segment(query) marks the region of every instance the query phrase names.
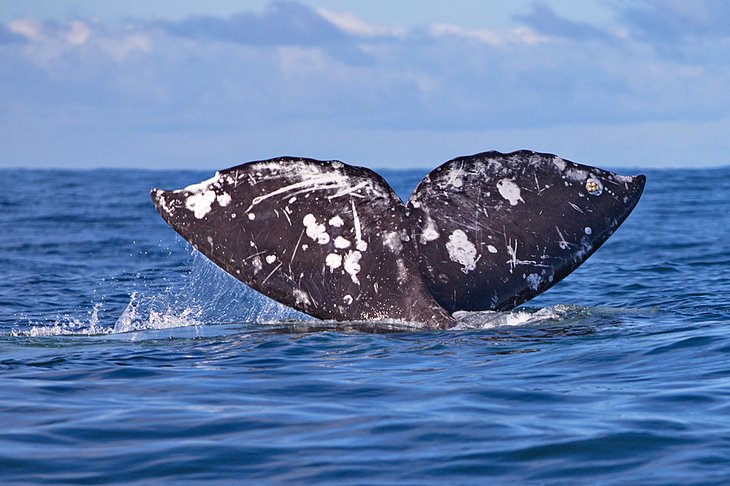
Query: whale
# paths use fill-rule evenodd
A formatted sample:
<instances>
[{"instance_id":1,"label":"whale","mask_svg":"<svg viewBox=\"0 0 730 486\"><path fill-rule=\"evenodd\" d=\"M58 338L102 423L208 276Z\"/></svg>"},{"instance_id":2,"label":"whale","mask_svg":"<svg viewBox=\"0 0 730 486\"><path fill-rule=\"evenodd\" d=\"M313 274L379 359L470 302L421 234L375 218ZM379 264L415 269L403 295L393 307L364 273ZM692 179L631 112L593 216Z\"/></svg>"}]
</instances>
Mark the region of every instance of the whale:
<instances>
[{"instance_id":1,"label":"whale","mask_svg":"<svg viewBox=\"0 0 730 486\"><path fill-rule=\"evenodd\" d=\"M325 320L418 323L425 328L446 329L455 325L459 311L508 311L551 288L580 266L615 232L636 206L646 185L645 175L625 176L546 153L524 150L508 153L492 151L454 158L435 168L421 180L405 203L377 172L338 161L285 156L241 164L215 173L212 178L177 190L152 189L150 195L159 214L181 236L206 257L247 286L283 304L314 317Z\"/></svg>"}]
</instances>

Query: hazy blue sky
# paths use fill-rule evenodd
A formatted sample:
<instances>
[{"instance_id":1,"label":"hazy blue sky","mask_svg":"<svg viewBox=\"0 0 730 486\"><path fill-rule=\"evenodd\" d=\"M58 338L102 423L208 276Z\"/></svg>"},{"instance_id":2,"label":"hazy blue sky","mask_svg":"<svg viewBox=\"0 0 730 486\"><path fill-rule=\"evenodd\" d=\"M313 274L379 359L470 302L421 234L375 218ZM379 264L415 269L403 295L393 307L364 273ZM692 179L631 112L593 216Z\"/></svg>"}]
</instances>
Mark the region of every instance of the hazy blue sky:
<instances>
[{"instance_id":1,"label":"hazy blue sky","mask_svg":"<svg viewBox=\"0 0 730 486\"><path fill-rule=\"evenodd\" d=\"M719 0L667 0L445 1L385 0L218 1L136 0L118 1L0 0L0 166L222 168L241 162L285 154L337 159L372 167L432 167L452 157L492 149L507 151L525 148L556 153L575 161L604 166L689 166L730 165L730 2Z\"/></svg>"}]
</instances>

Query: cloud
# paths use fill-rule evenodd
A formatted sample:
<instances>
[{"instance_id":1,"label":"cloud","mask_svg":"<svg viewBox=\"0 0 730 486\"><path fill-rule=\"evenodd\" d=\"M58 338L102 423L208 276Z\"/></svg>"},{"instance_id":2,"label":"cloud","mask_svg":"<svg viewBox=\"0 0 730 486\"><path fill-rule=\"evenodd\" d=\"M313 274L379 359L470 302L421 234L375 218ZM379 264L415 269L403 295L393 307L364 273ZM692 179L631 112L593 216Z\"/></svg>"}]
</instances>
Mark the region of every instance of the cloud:
<instances>
[{"instance_id":1,"label":"cloud","mask_svg":"<svg viewBox=\"0 0 730 486\"><path fill-rule=\"evenodd\" d=\"M24 42L24 37L13 31L5 26L0 24L0 45L6 44L19 43Z\"/></svg>"},{"instance_id":2,"label":"cloud","mask_svg":"<svg viewBox=\"0 0 730 486\"><path fill-rule=\"evenodd\" d=\"M542 3L537 3L532 5L532 10L529 14L517 15L513 18L517 20L525 23L535 31L546 36L561 38L568 38L576 40L608 40L611 36L604 30L585 22L574 21L558 16L549 5Z\"/></svg>"},{"instance_id":3,"label":"cloud","mask_svg":"<svg viewBox=\"0 0 730 486\"><path fill-rule=\"evenodd\" d=\"M638 38L654 42L674 42L678 40L723 39L730 38L730 3L724 0L695 0L691 2L680 0L665 0L660 1L637 3L619 9L620 20L626 25L632 34Z\"/></svg>"},{"instance_id":4,"label":"cloud","mask_svg":"<svg viewBox=\"0 0 730 486\"><path fill-rule=\"evenodd\" d=\"M317 14L343 32L351 35L368 38L386 37L405 38L408 34L408 29L404 27L399 27L381 26L367 22L347 12L335 11L324 8L316 8Z\"/></svg>"},{"instance_id":5,"label":"cloud","mask_svg":"<svg viewBox=\"0 0 730 486\"><path fill-rule=\"evenodd\" d=\"M372 59L353 42L352 32L346 32L330 20L333 15L325 16L302 4L290 1L277 1L270 4L262 14L245 12L225 18L210 16L196 16L177 21L157 21L156 25L170 35L201 41L218 41L253 47L319 47L341 60L354 64L368 64ZM349 24L339 15L339 24L352 28L354 24Z\"/></svg>"},{"instance_id":6,"label":"cloud","mask_svg":"<svg viewBox=\"0 0 730 486\"><path fill-rule=\"evenodd\" d=\"M657 127L673 124L713 123L730 113L726 41L719 24L697 44L701 29L675 26L682 9L663 2L664 32L675 31L663 42L646 37L643 18L656 4L632 2L630 8L617 9L616 24L599 26L564 18L545 5L537 4L511 29L468 28L453 24L395 27L368 23L351 14L311 8L294 2L277 2L261 13L245 12L230 16L196 16L177 21L130 19L123 25L80 17L64 23L18 18L0 29L0 94L4 106L0 122L0 146L14 147L17 158L31 145L35 126L42 126L60 144L92 136L98 157L120 157L118 150L148 160L155 154L162 159L175 151L174 140L200 160L239 160L242 139L264 156L282 151L329 156L328 147L355 144L362 154L386 151L369 134L392 141L414 132L465 140L454 133L509 134L515 141L521 133L569 133L554 127L581 127L581 134L611 126L626 128L638 124ZM666 45L690 54L681 57L664 55L656 45ZM702 2L709 13L721 15L718 4ZM136 141L149 140L143 154ZM410 150L407 146L390 149L401 154ZM679 34L680 27L698 34ZM560 148L572 142L555 140Z\"/></svg>"},{"instance_id":7,"label":"cloud","mask_svg":"<svg viewBox=\"0 0 730 486\"><path fill-rule=\"evenodd\" d=\"M308 7L295 2L278 1L271 4L262 15L246 12L226 18L207 16L197 16L174 22L168 21L161 21L157 24L170 34L177 36L205 40L216 40L252 46L324 46L349 41L349 36L332 23Z\"/></svg>"}]
</instances>

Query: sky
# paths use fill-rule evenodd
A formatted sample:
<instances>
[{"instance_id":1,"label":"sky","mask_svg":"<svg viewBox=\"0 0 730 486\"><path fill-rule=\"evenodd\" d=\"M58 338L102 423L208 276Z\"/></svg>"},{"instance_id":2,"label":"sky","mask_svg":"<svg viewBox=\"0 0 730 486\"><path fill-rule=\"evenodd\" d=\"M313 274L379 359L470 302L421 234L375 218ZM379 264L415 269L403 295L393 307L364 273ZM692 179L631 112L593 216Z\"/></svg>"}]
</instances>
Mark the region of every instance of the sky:
<instances>
[{"instance_id":1,"label":"sky","mask_svg":"<svg viewBox=\"0 0 730 486\"><path fill-rule=\"evenodd\" d=\"M128 0L124 1L0 0L0 167L107 167L219 169L248 161L286 155L338 160L374 168L430 168L457 156L485 151L529 149L553 153L577 162L612 168L699 167L730 165L730 2L719 0L599 0L509 1L348 0L244 1Z\"/></svg>"}]
</instances>

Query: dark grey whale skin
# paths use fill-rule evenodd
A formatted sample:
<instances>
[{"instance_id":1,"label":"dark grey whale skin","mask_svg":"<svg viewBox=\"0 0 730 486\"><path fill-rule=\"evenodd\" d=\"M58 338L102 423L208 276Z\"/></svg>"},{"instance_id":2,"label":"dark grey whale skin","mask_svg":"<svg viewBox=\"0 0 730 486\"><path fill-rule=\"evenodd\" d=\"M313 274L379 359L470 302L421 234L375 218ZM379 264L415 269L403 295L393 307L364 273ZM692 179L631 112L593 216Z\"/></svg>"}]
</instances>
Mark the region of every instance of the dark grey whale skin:
<instances>
[{"instance_id":1,"label":"dark grey whale skin","mask_svg":"<svg viewBox=\"0 0 730 486\"><path fill-rule=\"evenodd\" d=\"M421 181L405 205L377 172L336 161L283 157L247 163L219 172L210 180L175 191L151 190L155 207L169 225L208 258L246 285L284 304L318 318L345 321L416 322L430 328L448 328L455 324L454 311L509 310L546 290L572 272L606 241L637 205L646 181L643 175L628 177L562 159L554 155L523 150L510 153L489 152L453 159L435 169Z\"/></svg>"}]
</instances>

